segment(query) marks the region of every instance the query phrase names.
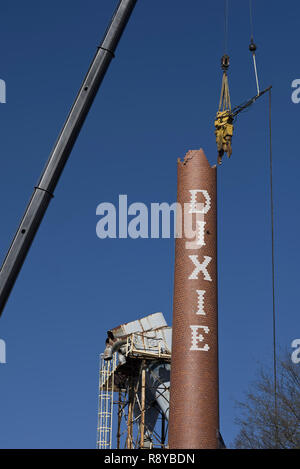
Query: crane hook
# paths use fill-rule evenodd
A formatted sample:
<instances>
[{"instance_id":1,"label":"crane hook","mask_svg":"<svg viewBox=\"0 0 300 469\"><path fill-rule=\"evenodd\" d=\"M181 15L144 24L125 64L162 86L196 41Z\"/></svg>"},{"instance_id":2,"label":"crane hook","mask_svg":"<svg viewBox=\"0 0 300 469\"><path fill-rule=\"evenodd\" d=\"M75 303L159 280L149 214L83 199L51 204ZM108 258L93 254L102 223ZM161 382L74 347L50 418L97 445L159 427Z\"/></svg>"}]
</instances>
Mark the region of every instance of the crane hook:
<instances>
[{"instance_id":1,"label":"crane hook","mask_svg":"<svg viewBox=\"0 0 300 469\"><path fill-rule=\"evenodd\" d=\"M251 37L251 41L249 47L249 49L254 55L257 49L257 47L255 43L254 42L253 37Z\"/></svg>"}]
</instances>

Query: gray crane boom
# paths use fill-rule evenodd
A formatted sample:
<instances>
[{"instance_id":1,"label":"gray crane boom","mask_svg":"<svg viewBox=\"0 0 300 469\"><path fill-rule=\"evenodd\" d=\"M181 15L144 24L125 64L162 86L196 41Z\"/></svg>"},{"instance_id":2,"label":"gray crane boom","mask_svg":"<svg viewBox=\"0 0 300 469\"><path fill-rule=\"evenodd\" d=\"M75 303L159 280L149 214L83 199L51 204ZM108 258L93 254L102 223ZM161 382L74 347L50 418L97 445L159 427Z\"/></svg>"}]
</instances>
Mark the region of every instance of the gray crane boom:
<instances>
[{"instance_id":1,"label":"gray crane boom","mask_svg":"<svg viewBox=\"0 0 300 469\"><path fill-rule=\"evenodd\" d=\"M116 48L133 10L137 0L120 0L109 26L91 64L64 125L52 150L46 166L34 191L1 268L0 275L0 317L23 264L32 242L42 220L64 167L67 161L87 115L112 59Z\"/></svg>"}]
</instances>

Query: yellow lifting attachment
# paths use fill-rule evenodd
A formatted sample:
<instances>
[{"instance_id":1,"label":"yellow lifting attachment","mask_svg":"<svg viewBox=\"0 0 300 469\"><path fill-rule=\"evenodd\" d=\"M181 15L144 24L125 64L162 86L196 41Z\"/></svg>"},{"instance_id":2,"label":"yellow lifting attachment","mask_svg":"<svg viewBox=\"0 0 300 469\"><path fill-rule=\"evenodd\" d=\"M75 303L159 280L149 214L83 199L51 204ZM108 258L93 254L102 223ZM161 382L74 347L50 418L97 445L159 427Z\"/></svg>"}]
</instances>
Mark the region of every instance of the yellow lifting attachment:
<instances>
[{"instance_id":1,"label":"yellow lifting attachment","mask_svg":"<svg viewBox=\"0 0 300 469\"><path fill-rule=\"evenodd\" d=\"M229 55L224 55L221 60L221 65L223 72L222 84L220 100L219 107L214 125L215 125L215 130L216 140L218 152L218 164L221 164L224 153L227 153L228 157L230 157L232 153L231 141L233 134L233 117L231 111L231 106L227 73L229 65Z\"/></svg>"}]
</instances>

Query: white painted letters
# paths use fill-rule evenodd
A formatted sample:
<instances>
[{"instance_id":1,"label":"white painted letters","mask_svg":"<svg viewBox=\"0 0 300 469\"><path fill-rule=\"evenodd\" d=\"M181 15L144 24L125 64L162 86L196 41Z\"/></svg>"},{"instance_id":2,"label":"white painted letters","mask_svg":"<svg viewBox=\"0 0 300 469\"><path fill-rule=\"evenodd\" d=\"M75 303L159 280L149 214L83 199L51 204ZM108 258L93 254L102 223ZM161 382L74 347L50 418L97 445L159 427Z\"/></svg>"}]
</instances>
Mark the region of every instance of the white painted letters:
<instances>
[{"instance_id":1,"label":"white painted letters","mask_svg":"<svg viewBox=\"0 0 300 469\"><path fill-rule=\"evenodd\" d=\"M195 190L189 190L191 197L189 207L189 214L207 214L211 208L211 198L208 191L199 189ZM194 269L187 279L192 280L198 280L200 272L203 276L204 281L212 282L212 278L208 271L208 267L212 259L211 257L204 255L202 261L199 260L198 254L188 255L195 267ZM191 351L209 351L210 347L207 343L201 344L205 341L203 333L209 336L210 329L205 325L190 325L191 333ZM190 246L191 243L186 243L186 249L200 249L206 245L205 240L205 230L206 222L202 219L196 219L196 242ZM206 316L205 307L205 299L206 291L204 290L195 289L197 305L195 314L198 316ZM197 194L202 194L205 200L204 204L197 201Z\"/></svg>"}]
</instances>

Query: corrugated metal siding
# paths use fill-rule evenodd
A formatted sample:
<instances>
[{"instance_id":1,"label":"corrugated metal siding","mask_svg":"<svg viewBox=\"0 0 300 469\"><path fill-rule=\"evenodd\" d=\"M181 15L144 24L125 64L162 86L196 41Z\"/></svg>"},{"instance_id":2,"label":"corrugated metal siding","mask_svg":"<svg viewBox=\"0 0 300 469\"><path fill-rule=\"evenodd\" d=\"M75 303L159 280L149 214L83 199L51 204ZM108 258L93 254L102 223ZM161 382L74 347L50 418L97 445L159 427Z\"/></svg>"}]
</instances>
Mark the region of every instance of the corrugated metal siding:
<instances>
[{"instance_id":1,"label":"corrugated metal siding","mask_svg":"<svg viewBox=\"0 0 300 469\"><path fill-rule=\"evenodd\" d=\"M134 333L140 332L141 333L148 331L153 330L167 326L167 324L162 313L158 312L147 316L141 319L124 324L116 327L110 330L115 338L125 337Z\"/></svg>"}]
</instances>

